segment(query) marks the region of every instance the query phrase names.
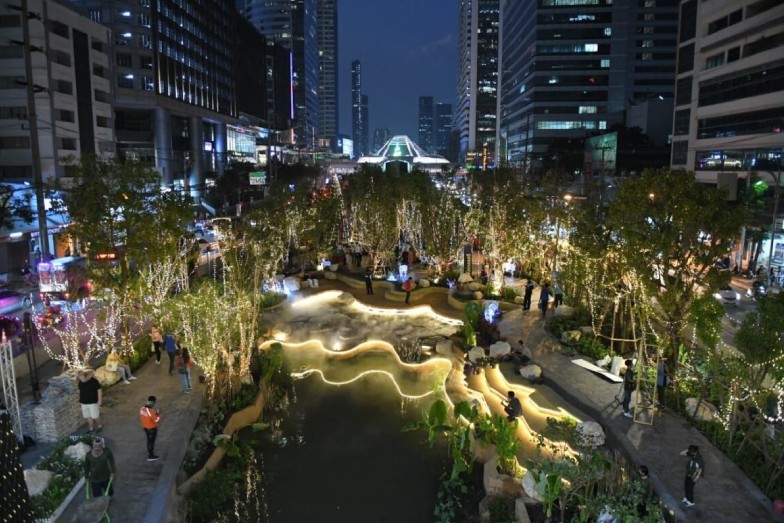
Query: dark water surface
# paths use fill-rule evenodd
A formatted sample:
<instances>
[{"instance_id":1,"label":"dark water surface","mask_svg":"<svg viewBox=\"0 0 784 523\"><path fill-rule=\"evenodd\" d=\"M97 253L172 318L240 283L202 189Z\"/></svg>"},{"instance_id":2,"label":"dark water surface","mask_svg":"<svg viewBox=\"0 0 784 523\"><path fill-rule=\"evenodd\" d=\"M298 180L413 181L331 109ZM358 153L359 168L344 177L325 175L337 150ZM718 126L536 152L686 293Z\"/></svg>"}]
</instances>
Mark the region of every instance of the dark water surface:
<instances>
[{"instance_id":1,"label":"dark water surface","mask_svg":"<svg viewBox=\"0 0 784 523\"><path fill-rule=\"evenodd\" d=\"M270 523L369 523L386 522L429 523L433 521L433 512L441 476L449 462L445 445L428 448L425 432L401 432L409 421L421 418L421 410L433 401L432 396L420 401L402 400L388 377L377 375L366 376L354 383L337 387L325 384L317 374L295 382L294 400L283 415L279 431L266 431L262 433L242 432L241 439L258 441L255 446L259 477L257 490L261 514L255 520Z\"/></svg>"}]
</instances>

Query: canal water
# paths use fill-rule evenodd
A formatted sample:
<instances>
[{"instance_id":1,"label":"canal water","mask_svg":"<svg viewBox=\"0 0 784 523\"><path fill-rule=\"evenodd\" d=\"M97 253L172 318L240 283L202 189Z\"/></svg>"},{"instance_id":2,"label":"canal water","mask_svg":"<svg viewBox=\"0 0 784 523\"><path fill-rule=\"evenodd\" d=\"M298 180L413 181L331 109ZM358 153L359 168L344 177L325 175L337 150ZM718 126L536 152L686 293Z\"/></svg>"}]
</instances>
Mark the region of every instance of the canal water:
<instances>
[{"instance_id":1,"label":"canal water","mask_svg":"<svg viewBox=\"0 0 784 523\"><path fill-rule=\"evenodd\" d=\"M324 383L318 374L295 381L291 404L274 427L263 432L242 431L241 440L255 440L255 469L246 474L250 492L236 500L234 513L243 519L271 523L335 523L432 522L440 478L449 464L446 445L440 444L432 449L428 447L424 431L402 432L402 428L411 421L421 419L421 411L435 399L432 395L422 400L402 399L388 375L367 375L348 385L335 386Z\"/></svg>"}]
</instances>

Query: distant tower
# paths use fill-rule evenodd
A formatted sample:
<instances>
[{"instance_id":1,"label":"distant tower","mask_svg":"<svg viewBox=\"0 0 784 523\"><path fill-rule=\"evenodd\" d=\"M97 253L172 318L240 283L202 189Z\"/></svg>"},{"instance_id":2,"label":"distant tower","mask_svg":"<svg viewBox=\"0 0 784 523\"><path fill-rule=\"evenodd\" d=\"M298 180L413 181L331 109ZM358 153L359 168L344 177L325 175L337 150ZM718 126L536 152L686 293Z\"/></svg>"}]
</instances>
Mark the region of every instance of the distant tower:
<instances>
[{"instance_id":1,"label":"distant tower","mask_svg":"<svg viewBox=\"0 0 784 523\"><path fill-rule=\"evenodd\" d=\"M434 129L433 96L420 96L419 101L418 139L418 145L424 150L429 153L433 153L435 149L434 144Z\"/></svg>"},{"instance_id":2,"label":"distant tower","mask_svg":"<svg viewBox=\"0 0 784 523\"><path fill-rule=\"evenodd\" d=\"M471 163L478 166L493 163L496 134L496 126L498 75L499 0L461 0L459 10L458 45L458 79L457 106L455 110L455 127L460 131L460 161ZM518 3L528 5L528 1Z\"/></svg>"},{"instance_id":3,"label":"distant tower","mask_svg":"<svg viewBox=\"0 0 784 523\"><path fill-rule=\"evenodd\" d=\"M338 77L337 73L338 53L337 43L338 37L337 0L317 0L317 28L319 71L319 138L322 145L328 145L338 134Z\"/></svg>"},{"instance_id":4,"label":"distant tower","mask_svg":"<svg viewBox=\"0 0 784 523\"><path fill-rule=\"evenodd\" d=\"M436 105L434 126L435 134L435 152L439 155L446 157L448 154L450 134L452 130L453 124L452 105L445 103L439 103Z\"/></svg>"},{"instance_id":5,"label":"distant tower","mask_svg":"<svg viewBox=\"0 0 784 523\"><path fill-rule=\"evenodd\" d=\"M369 104L368 95L362 93L361 98L361 105L360 109L361 115L361 119L363 123L362 131L360 137L359 149L361 154L369 154Z\"/></svg>"},{"instance_id":6,"label":"distant tower","mask_svg":"<svg viewBox=\"0 0 784 523\"><path fill-rule=\"evenodd\" d=\"M355 155L362 153L361 145L366 123L363 119L362 108L362 96L361 87L362 83L361 64L360 60L354 60L351 67L352 77L351 91L352 107L352 137Z\"/></svg>"},{"instance_id":7,"label":"distant tower","mask_svg":"<svg viewBox=\"0 0 784 523\"><path fill-rule=\"evenodd\" d=\"M377 128L374 132L374 143L373 152L378 151L391 137L391 131L387 128Z\"/></svg>"}]
</instances>

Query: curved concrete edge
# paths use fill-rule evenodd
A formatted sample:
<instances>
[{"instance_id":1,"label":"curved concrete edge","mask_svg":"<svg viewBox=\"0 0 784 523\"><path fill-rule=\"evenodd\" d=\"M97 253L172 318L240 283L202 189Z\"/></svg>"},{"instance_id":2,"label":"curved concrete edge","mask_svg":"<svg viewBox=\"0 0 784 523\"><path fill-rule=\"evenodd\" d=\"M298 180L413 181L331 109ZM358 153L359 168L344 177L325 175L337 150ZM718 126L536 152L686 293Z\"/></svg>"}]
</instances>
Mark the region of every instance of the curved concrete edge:
<instances>
[{"instance_id":1,"label":"curved concrete edge","mask_svg":"<svg viewBox=\"0 0 784 523\"><path fill-rule=\"evenodd\" d=\"M261 415L265 403L264 399L263 392L259 391L254 404L232 414L224 427L223 434L231 436L238 431L255 423ZM179 495L185 495L198 483L204 479L209 471L217 468L220 464L225 455L224 449L216 447L203 467L175 489Z\"/></svg>"},{"instance_id":2,"label":"curved concrete edge","mask_svg":"<svg viewBox=\"0 0 784 523\"><path fill-rule=\"evenodd\" d=\"M374 288L384 288L384 298L390 301L401 302L405 302L405 292L396 290L394 284L385 280L374 280ZM434 286L423 288L416 288L411 294L410 300L413 302L419 301L430 295L449 294L449 288ZM364 289L364 282L341 273L337 273L337 279L355 289Z\"/></svg>"}]
</instances>

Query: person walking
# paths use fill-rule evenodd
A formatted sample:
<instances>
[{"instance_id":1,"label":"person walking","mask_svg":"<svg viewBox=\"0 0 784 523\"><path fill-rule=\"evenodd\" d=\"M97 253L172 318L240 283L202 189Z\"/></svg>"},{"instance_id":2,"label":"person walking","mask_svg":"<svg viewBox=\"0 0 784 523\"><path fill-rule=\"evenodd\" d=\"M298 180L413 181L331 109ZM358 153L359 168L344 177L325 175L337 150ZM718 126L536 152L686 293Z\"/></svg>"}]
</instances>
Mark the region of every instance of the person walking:
<instances>
[{"instance_id":1,"label":"person walking","mask_svg":"<svg viewBox=\"0 0 784 523\"><path fill-rule=\"evenodd\" d=\"M545 282L540 292L540 297L539 306L542 312L542 316L545 317L549 304L550 292L549 283Z\"/></svg>"},{"instance_id":2,"label":"person walking","mask_svg":"<svg viewBox=\"0 0 784 523\"><path fill-rule=\"evenodd\" d=\"M373 290L372 273L372 268L368 267L365 274L364 278L366 287L366 294L370 295L374 294Z\"/></svg>"},{"instance_id":3,"label":"person walking","mask_svg":"<svg viewBox=\"0 0 784 523\"><path fill-rule=\"evenodd\" d=\"M557 280L555 280L553 286L554 304L554 308L556 308L563 303L563 291Z\"/></svg>"},{"instance_id":4,"label":"person walking","mask_svg":"<svg viewBox=\"0 0 784 523\"><path fill-rule=\"evenodd\" d=\"M690 445L687 450L682 451L681 455L690 458L687 463L684 484L685 496L681 501L688 507L692 507L695 505L694 498L694 487L697 482L704 474L704 462L697 445Z\"/></svg>"},{"instance_id":5,"label":"person walking","mask_svg":"<svg viewBox=\"0 0 784 523\"><path fill-rule=\"evenodd\" d=\"M183 393L189 394L191 390L190 368L192 364L192 361L187 348L178 349L178 356L176 362L177 369L183 386Z\"/></svg>"},{"instance_id":6,"label":"person walking","mask_svg":"<svg viewBox=\"0 0 784 523\"><path fill-rule=\"evenodd\" d=\"M410 296L413 289L413 282L412 277L409 277L405 282L403 286L404 290L406 294L405 301L406 304L409 304Z\"/></svg>"},{"instance_id":7,"label":"person walking","mask_svg":"<svg viewBox=\"0 0 784 523\"><path fill-rule=\"evenodd\" d=\"M657 384L656 382L657 391L658 407L662 410L665 406L665 394L669 379L669 372L666 358L662 358L657 368Z\"/></svg>"},{"instance_id":8,"label":"person walking","mask_svg":"<svg viewBox=\"0 0 784 523\"><path fill-rule=\"evenodd\" d=\"M112 451L105 447L104 439L99 436L93 439L91 452L86 454L83 462L85 478L87 483L87 487L91 492L93 498L96 498L107 495L111 497L114 493L113 479L116 473L116 469L114 457Z\"/></svg>"},{"instance_id":9,"label":"person walking","mask_svg":"<svg viewBox=\"0 0 784 523\"><path fill-rule=\"evenodd\" d=\"M529 311L531 307L532 298L532 294L535 286L530 278L529 278L524 288L524 292L523 311Z\"/></svg>"},{"instance_id":10,"label":"person walking","mask_svg":"<svg viewBox=\"0 0 784 523\"><path fill-rule=\"evenodd\" d=\"M79 400L83 416L86 420L88 425L88 435L96 431L99 432L104 428L100 424L100 407L102 403L102 389L98 380L94 377L94 373L92 369L86 368L78 371L77 376L78 380Z\"/></svg>"},{"instance_id":11,"label":"person walking","mask_svg":"<svg viewBox=\"0 0 784 523\"><path fill-rule=\"evenodd\" d=\"M164 337L164 347L166 351L169 358L169 365L168 374L171 376L173 373L175 364L175 360L178 348L178 343L175 334L168 332Z\"/></svg>"},{"instance_id":12,"label":"person walking","mask_svg":"<svg viewBox=\"0 0 784 523\"><path fill-rule=\"evenodd\" d=\"M147 453L147 462L157 461L160 458L155 454L154 449L158 426L161 418L161 409L154 407L157 400L155 396L149 396L145 405L140 408L140 419L141 425L146 435Z\"/></svg>"},{"instance_id":13,"label":"person walking","mask_svg":"<svg viewBox=\"0 0 784 523\"><path fill-rule=\"evenodd\" d=\"M633 417L630 411L631 393L636 388L635 375L633 368L633 363L631 359L625 360L626 369L623 381L623 401L622 405L623 409L623 415L629 418Z\"/></svg>"},{"instance_id":14,"label":"person walking","mask_svg":"<svg viewBox=\"0 0 784 523\"><path fill-rule=\"evenodd\" d=\"M161 349L163 346L163 337L160 328L156 325L152 325L150 334L152 341L152 347L156 360L156 364L160 364L161 356Z\"/></svg>"}]
</instances>

